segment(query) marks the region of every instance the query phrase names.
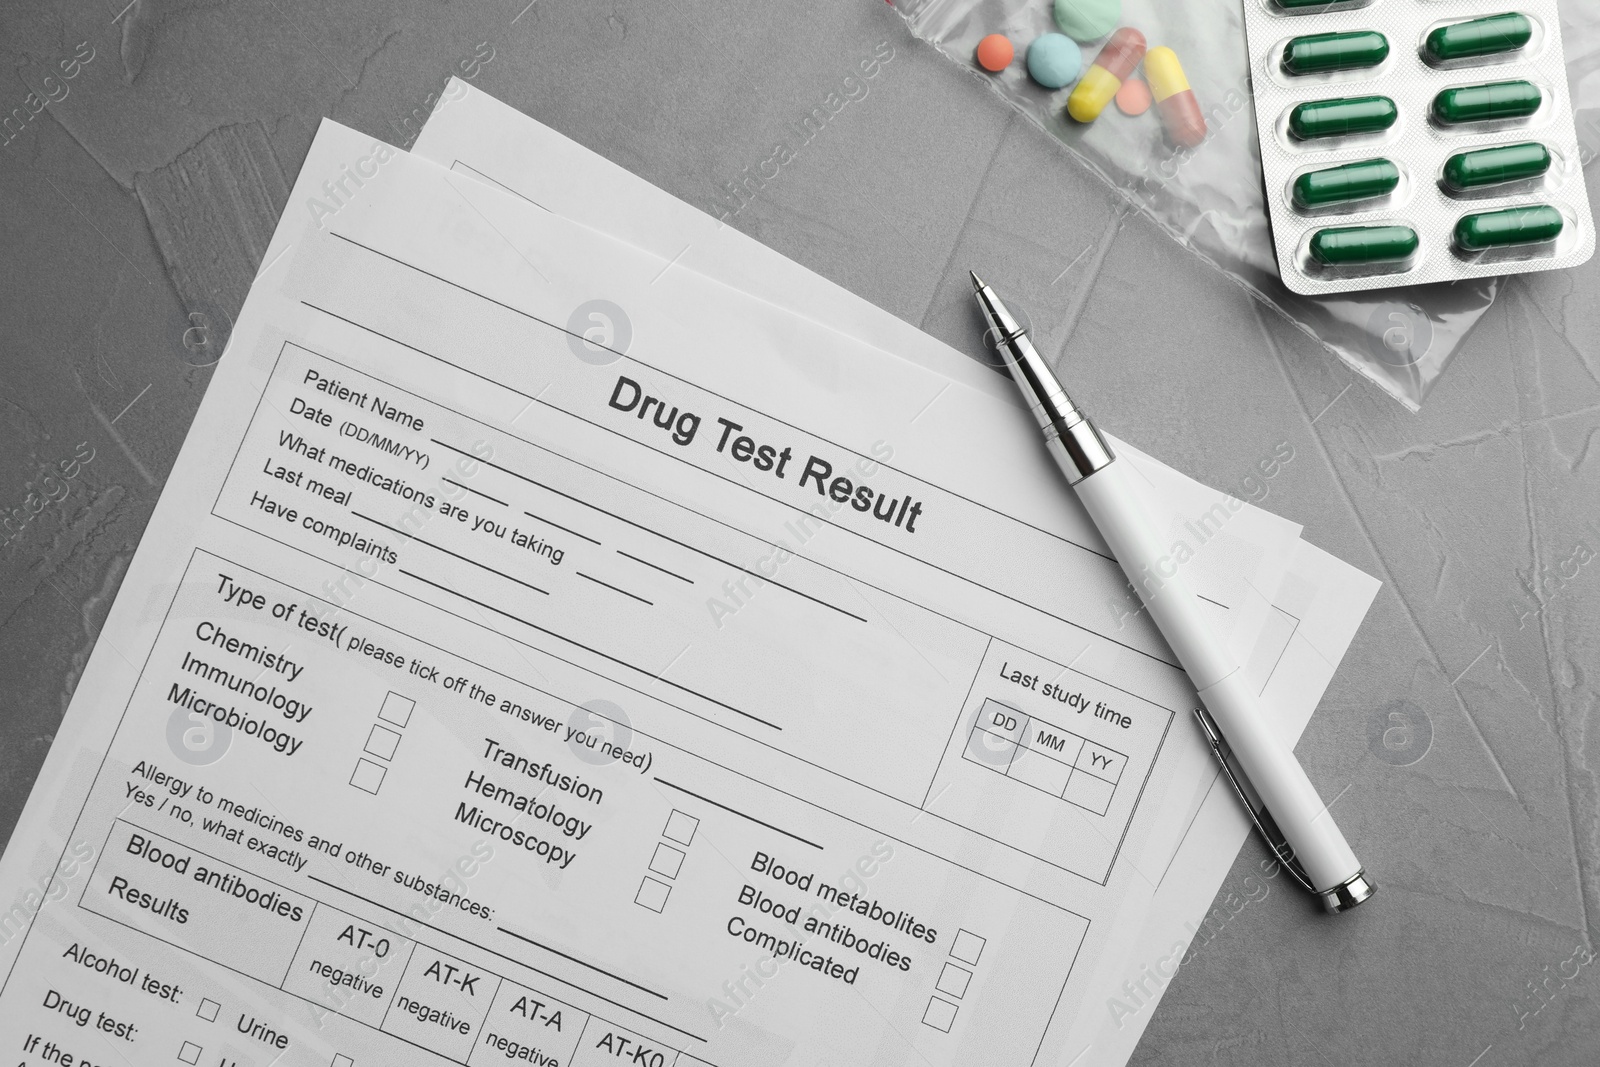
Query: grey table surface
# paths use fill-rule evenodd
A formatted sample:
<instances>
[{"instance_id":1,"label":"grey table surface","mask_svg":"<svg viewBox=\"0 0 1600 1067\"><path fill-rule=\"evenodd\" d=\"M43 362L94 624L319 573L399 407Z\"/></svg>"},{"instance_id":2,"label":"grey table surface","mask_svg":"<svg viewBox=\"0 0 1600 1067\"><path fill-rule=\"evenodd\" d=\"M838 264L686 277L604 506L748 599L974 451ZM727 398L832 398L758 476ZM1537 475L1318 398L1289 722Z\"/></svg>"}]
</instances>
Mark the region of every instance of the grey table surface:
<instances>
[{"instance_id":1,"label":"grey table surface","mask_svg":"<svg viewBox=\"0 0 1600 1067\"><path fill-rule=\"evenodd\" d=\"M8 0L0 9L0 111L20 104L48 67L87 41L94 53L57 99L0 147L0 505L10 514L64 460L48 509L7 531L0 569L0 836L14 826L207 384L218 351L321 116L404 145L450 71L489 47L474 83L690 202L713 210L722 185L769 156L774 139L884 41L895 59L733 219L742 230L962 350L980 351L965 275L974 266L1032 310L1038 336L1106 427L1209 484L1232 485L1282 441L1295 449L1264 505L1305 525L1305 537L1382 579L1383 587L1297 751L1382 887L1373 904L1330 922L1281 881L1245 906L1174 978L1133 1061L1138 1064L1593 1064L1600 1061L1600 967L1587 966L1600 928L1600 757L1588 732L1600 719L1600 429L1600 260L1566 273L1520 276L1509 283L1415 416L1119 204L1097 179L924 43L880 0L756 4L734 0L346 0L133 0ZM1222 887L1239 897L1265 850L1251 840Z\"/></svg>"}]
</instances>

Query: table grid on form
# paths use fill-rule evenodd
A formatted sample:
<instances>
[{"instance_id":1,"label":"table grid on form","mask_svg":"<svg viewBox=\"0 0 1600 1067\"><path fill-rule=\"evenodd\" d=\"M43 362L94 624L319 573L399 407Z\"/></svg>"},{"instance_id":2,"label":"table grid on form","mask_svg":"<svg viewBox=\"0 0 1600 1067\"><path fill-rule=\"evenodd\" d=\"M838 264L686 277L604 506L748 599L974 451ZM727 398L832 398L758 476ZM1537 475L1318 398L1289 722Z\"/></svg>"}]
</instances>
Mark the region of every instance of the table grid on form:
<instances>
[{"instance_id":1,"label":"table grid on form","mask_svg":"<svg viewBox=\"0 0 1600 1067\"><path fill-rule=\"evenodd\" d=\"M973 734L983 733L985 738L974 737L963 753L964 758L1099 815L1106 815L1127 760L1126 755L1031 715L991 700L986 700L972 727Z\"/></svg>"}]
</instances>

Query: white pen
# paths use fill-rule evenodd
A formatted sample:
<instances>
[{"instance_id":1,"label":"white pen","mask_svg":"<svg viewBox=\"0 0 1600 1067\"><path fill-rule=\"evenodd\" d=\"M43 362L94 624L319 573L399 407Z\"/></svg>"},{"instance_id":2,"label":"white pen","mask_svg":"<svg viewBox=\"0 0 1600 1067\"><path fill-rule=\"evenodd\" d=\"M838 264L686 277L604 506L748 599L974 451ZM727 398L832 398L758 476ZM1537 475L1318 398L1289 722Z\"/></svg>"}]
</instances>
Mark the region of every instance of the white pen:
<instances>
[{"instance_id":1,"label":"white pen","mask_svg":"<svg viewBox=\"0 0 1600 1067\"><path fill-rule=\"evenodd\" d=\"M1272 732L1259 699L1235 659L1210 629L1198 600L1177 573L1169 576L1156 567L1166 552L1144 510L1125 461L1120 463L1091 421L1077 409L1048 364L1033 347L1022 327L994 292L975 273L970 276L998 350L1044 434L1047 449L1071 485L1197 691L1204 708L1194 711L1226 774L1270 848L1287 869L1333 913L1348 910L1370 898L1375 888L1295 756ZM1267 811L1258 813L1228 763L1224 741ZM1278 842L1265 824L1275 823L1288 845ZM1140 574L1159 575L1155 582L1140 580Z\"/></svg>"}]
</instances>

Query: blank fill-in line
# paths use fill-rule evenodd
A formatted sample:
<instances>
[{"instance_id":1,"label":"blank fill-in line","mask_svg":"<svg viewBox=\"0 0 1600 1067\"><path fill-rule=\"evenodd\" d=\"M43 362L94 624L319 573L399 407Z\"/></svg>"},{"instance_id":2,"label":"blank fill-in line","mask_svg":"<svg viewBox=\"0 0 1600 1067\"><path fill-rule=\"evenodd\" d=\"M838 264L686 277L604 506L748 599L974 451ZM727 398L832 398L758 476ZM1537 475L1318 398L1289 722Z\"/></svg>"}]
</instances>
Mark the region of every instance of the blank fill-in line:
<instances>
[{"instance_id":1,"label":"blank fill-in line","mask_svg":"<svg viewBox=\"0 0 1600 1067\"><path fill-rule=\"evenodd\" d=\"M1075 629L1094 636L1124 648L1129 651L1161 664L1170 668L1181 672L1182 668L1175 663L1167 660L1158 655L1122 641L1093 629L1081 623L1075 622L1065 616L1052 614L1051 612L1033 603L1018 598L999 590L986 586L967 576L946 569L919 559L904 552L898 549L890 549L899 554L926 564L941 572L973 585L1032 610L1040 612L1058 621ZM415 346L399 340L373 328L347 318L340 316L335 313L319 307L304 300L299 301L304 306L321 312L357 328L382 338L392 343L416 352L428 358L440 363L453 369L477 378L494 385L508 388L495 379L446 360L441 357ZM649 490L632 484L614 475L609 474L596 468L587 465L569 456L564 456L568 461L599 476L607 478L613 481L659 500L666 504L673 506L686 511L698 517L725 527L742 536L756 537L747 531L738 528L704 513L696 511L679 502L660 495ZM853 575L847 574L828 565L802 556L805 559L819 567L857 584L864 585L875 590L907 603L913 603L905 597ZM1154 702L1148 701L1148 698L1140 697L1136 694L1103 678L1098 678L1093 675L1085 675L1115 690L1140 699L1145 700L1164 710L1172 711L1173 709L1164 706ZM973 626L959 619L953 617L935 608L930 608L925 605L921 606L944 619L973 632L984 635L983 631L976 630ZM305 350L318 357L337 366L339 366L358 374L364 374L365 372L353 367L351 367L327 356L309 349ZM467 456L478 462L486 462L471 454L457 447L432 438L433 443L439 444L440 446L462 455ZM454 410L445 405L439 404L435 401L416 393L410 393L410 394L427 403L431 403L444 408L446 410L458 415L464 414ZM529 446L550 454L555 455L551 450L542 447L525 440L518 438L516 439ZM512 471L505 470L490 462L489 466L496 466L508 473L523 480L532 481L524 476ZM549 405L554 410L578 419L579 417L560 408ZM701 554L707 555L709 558L718 559L718 557L713 556L699 549L692 549ZM674 540L653 531L647 531L653 533L670 541ZM759 575L753 575L765 581L772 581ZM770 542L764 542L775 548L780 547ZM860 616L851 616L865 622ZM674 457L683 462L688 462L679 457ZM599 424L590 422L590 425L599 426ZM835 527L844 530L848 528L843 527ZM780 584L780 587L788 589L779 583L772 584ZM724 476L721 475L713 475L720 478ZM609 429L606 432L616 432ZM807 596L805 594L801 594L797 593L797 595ZM409 393L411 391L402 389L404 391ZM695 468L698 470L705 470L702 468ZM1282 611L1281 607L1275 610ZM1202 600L1208 599L1201 596ZM719 559L718 562L726 562ZM636 526L639 524L629 523ZM539 398L535 397L532 399L536 400ZM878 542L873 542L876 544L882 544ZM1092 553L1096 555L1101 555L1098 553ZM305 346L298 346L303 349ZM740 712L743 715L748 713ZM227 519L231 522L235 520ZM630 437L625 439L632 440ZM642 530L647 528L640 527ZM673 543L682 543L674 541ZM1057 536L1053 534L1049 536ZM1073 542L1065 542L1070 544ZM926 656L922 657L926 660ZM735 482L733 484L740 484ZM977 505L981 507L984 505ZM1061 868L1065 870L1068 868ZM1291 618L1295 617L1290 615Z\"/></svg>"},{"instance_id":2,"label":"blank fill-in line","mask_svg":"<svg viewBox=\"0 0 1600 1067\"><path fill-rule=\"evenodd\" d=\"M501 505L504 506L509 506L506 502L481 491L446 477L441 476L441 480L446 483L452 485Z\"/></svg>"},{"instance_id":3,"label":"blank fill-in line","mask_svg":"<svg viewBox=\"0 0 1600 1067\"><path fill-rule=\"evenodd\" d=\"M612 518L625 524L699 554L734 569L863 623L870 622L866 618L836 605L777 581L765 575L725 559L697 546L677 539L541 482L527 475L473 455L473 459ZM437 439L429 439L434 443L463 455L471 455L458 447Z\"/></svg>"},{"instance_id":4,"label":"blank fill-in line","mask_svg":"<svg viewBox=\"0 0 1600 1067\"><path fill-rule=\"evenodd\" d=\"M1177 663L1167 659L1160 655L1126 642L1120 641L1106 633L1101 632L1065 616L1056 614L1026 600L986 585L967 575L936 564L928 560L913 555L905 550L884 545L880 542L874 541L873 543L889 547L891 551L915 560L934 569L993 593L1013 602L1037 611L1086 633L1090 633L1127 649L1137 654L1160 663L1176 671L1182 672L1182 667ZM519 308L512 307L451 280L441 277L414 265L387 254L368 247L336 233L330 233L331 236L338 237L352 245L411 269L450 286L479 297L491 303L504 308L524 317L540 323L569 336L574 337L578 336L558 325L543 319ZM335 318L406 348L460 371L500 387L509 389L514 392L520 392L513 387L506 386L504 382L446 359L441 356L400 340L374 328L320 307L302 299L301 303L306 306ZM949 493L959 499L997 515L1010 521L1020 522L1029 528L1107 561L1115 563L1114 558L1106 554L1072 540L1061 535L996 511L995 509L951 490L929 483L925 483ZM629 358L634 362L693 387L725 401L731 399L715 391L699 385L686 379L648 363L635 357L626 357L625 353L607 349L607 351L612 351L619 358ZM613 434L646 448L651 447L621 433L612 427L607 427L555 405L540 401L555 410ZM749 487L705 468L699 467L683 456L672 456L668 453L657 453L667 455L680 462L687 463L696 469L705 472L746 489ZM750 408L783 425L788 426L803 433L810 433L804 429L775 416L768 415L758 409ZM862 537L867 536L847 527L829 522L837 529L844 530ZM471 455L462 450L446 444L435 439L434 442L465 455ZM1199 595L1201 600L1223 607L1227 607L1203 595ZM741 567L737 567L741 570L768 581L762 576ZM866 619L848 612L844 613L863 622L867 622ZM782 505L797 510L801 510L795 505L789 504ZM828 442L849 452L843 446L838 446L836 442ZM602 348L606 347L593 341L589 342ZM789 589L789 587L773 582L781 588ZM897 469L885 464L881 464L892 470ZM510 471L506 471L518 477L524 477ZM816 601L830 607L833 607L822 601ZM770 500L776 500L776 497L765 497ZM830 570L835 569L818 564ZM790 589L791 593L799 591ZM472 455L475 460L480 458ZM497 466L491 462L490 466ZM580 337L579 340L588 340ZM533 400L539 400L536 396ZM738 404L738 401L731 401ZM807 594L797 594L805 596ZM829 439L821 438L826 441Z\"/></svg>"},{"instance_id":5,"label":"blank fill-in line","mask_svg":"<svg viewBox=\"0 0 1600 1067\"><path fill-rule=\"evenodd\" d=\"M762 826L820 850L825 848L821 845L724 804L718 802L661 778L655 776L654 780L663 785Z\"/></svg>"},{"instance_id":6,"label":"blank fill-in line","mask_svg":"<svg viewBox=\"0 0 1600 1067\"><path fill-rule=\"evenodd\" d=\"M546 518L524 510L525 515L547 525L563 531L598 546L602 545L600 541L554 522Z\"/></svg>"},{"instance_id":7,"label":"blank fill-in line","mask_svg":"<svg viewBox=\"0 0 1600 1067\"><path fill-rule=\"evenodd\" d=\"M622 983L665 1001L669 999L666 995L623 977L580 958L561 951L504 927L495 927L502 933L588 968Z\"/></svg>"},{"instance_id":8,"label":"blank fill-in line","mask_svg":"<svg viewBox=\"0 0 1600 1067\"><path fill-rule=\"evenodd\" d=\"M576 572L577 576L639 601L649 606L654 606L653 602L643 597L606 582L580 571Z\"/></svg>"},{"instance_id":9,"label":"blank fill-in line","mask_svg":"<svg viewBox=\"0 0 1600 1067\"><path fill-rule=\"evenodd\" d=\"M414 534L410 534L363 514L352 510L351 514L401 536L478 567L498 576L544 595L549 595L548 591L475 560L427 541Z\"/></svg>"},{"instance_id":10,"label":"blank fill-in line","mask_svg":"<svg viewBox=\"0 0 1600 1067\"><path fill-rule=\"evenodd\" d=\"M329 235L356 247L402 266L528 319L546 326L566 335L589 343L620 356L625 355L520 308L503 302L460 283L427 270L414 264L356 241L342 234L330 231Z\"/></svg>"},{"instance_id":11,"label":"blank fill-in line","mask_svg":"<svg viewBox=\"0 0 1600 1067\"><path fill-rule=\"evenodd\" d=\"M619 549L616 550L619 555L678 579L691 585L695 584L693 579L641 558Z\"/></svg>"},{"instance_id":12,"label":"blank fill-in line","mask_svg":"<svg viewBox=\"0 0 1600 1067\"><path fill-rule=\"evenodd\" d=\"M581 649L615 664L648 676L650 672L624 660L492 605L399 567L399 573L524 625ZM779 731L784 729L777 724L690 688L656 676L655 680Z\"/></svg>"},{"instance_id":13,"label":"blank fill-in line","mask_svg":"<svg viewBox=\"0 0 1600 1067\"><path fill-rule=\"evenodd\" d=\"M1160 655L1146 650L1135 645L1120 641L1106 633L1103 633L1084 624L1073 620L1065 616L1056 614L1046 609L1028 601L991 587L987 586L965 574L940 566L929 561L912 555L904 550L890 547L890 550L900 555L905 556L925 565L932 567L936 570L978 587L1003 598L1033 610L1038 611L1065 624L1083 632L1091 634L1124 648L1139 655L1159 663L1176 671L1182 672L1182 667L1174 662L1164 658ZM367 332L422 355L451 368L497 386L509 389L513 392L519 392L515 388L505 385L505 383L480 372L453 362L444 358L443 357L384 333L372 327L340 315L327 309L318 306L302 299L300 303L305 306L334 318ZM1028 528L1037 530L1047 536L1051 537L1103 559L1112 561L1111 557L1066 538L1060 535L1035 526L1029 523L1023 522L1022 524ZM538 402L543 403L555 410L574 418L577 418L591 425L606 430L606 432L617 434L627 440L632 441L636 444L641 444L641 447L648 447L633 439L620 434L614 428L606 427L577 415L564 409L543 401ZM710 393L714 396L722 396L714 392L687 380L660 369L637 359L632 360L655 371L667 375L703 391ZM994 511L994 509L965 497L961 496L961 494L952 492L953 495L960 499L998 515L1011 521L1020 521ZM547 322L518 309L512 308L510 310L516 311L519 314L535 320L571 336L578 336ZM636 486L631 487L663 500L669 503L677 503L677 506L682 507L694 514L700 515L703 518L711 518L682 505L683 504L671 501L665 498ZM453 282L443 279L437 279L437 276L432 275L427 272L398 260L394 260L404 266L411 267L415 270L441 281L458 288L464 288ZM720 478L733 484L739 485L740 483L731 480L722 475L704 468L696 467L695 469L712 474L712 476ZM435 443L464 455L471 455L462 450L434 439ZM839 526L835 524L835 528L850 532L859 536L865 537L866 536L856 531L851 530L847 527ZM867 585L872 588L879 589L880 592L889 592L873 585L869 582L865 582L858 578L852 580L854 580ZM765 581L772 581L758 574L749 571L744 568L737 568L756 577L761 578ZM828 570L843 574L835 569L824 564L815 564ZM868 620L848 612L844 613L863 622ZM689 461L681 456L674 456L673 458L680 462L688 463ZM792 426L793 425L773 416L767 416L773 418L784 425ZM617 481L621 482L626 485L631 485L631 483L624 482L615 476L607 475ZM1202 595L1200 599L1213 603L1218 603ZM487 297L483 298L493 303L499 304L499 302ZM788 589L789 587L780 585L781 583L772 582L772 584L779 585L780 588ZM505 472L510 473L519 478L525 477L510 471ZM746 531L738 530L734 527L728 527L735 530L740 533L745 533L749 536ZM896 594L891 593L889 594L903 600L907 598L901 597ZM797 592L797 595L805 596L807 595L791 589L790 592ZM1121 692L1128 692L1119 687L1111 686ZM380 253L374 253L386 258L393 259L393 258ZM620 359L626 354L618 352L616 354ZM936 612L949 620L950 616L945 615L941 612ZM359 247L366 248L362 246L355 242L348 242ZM481 460L476 456L470 456L475 460L486 462ZM884 547L881 542L872 542ZM794 505L785 504L786 507L794 507ZM741 485L741 489L749 487ZM323 356L324 360L330 357ZM721 525L728 526L727 522ZM827 603L818 600L818 603ZM339 362L334 360L330 360L330 362ZM703 550L693 549L697 552ZM710 558L716 559L717 557L711 556ZM842 575L845 577L852 577L848 575ZM334 233L333 236L341 236ZM533 400L539 400L535 396ZM581 467L586 465L579 463ZM770 500L776 498L767 497ZM812 560L810 562L816 563L816 561ZM490 463L491 466L498 466ZM964 622L959 625L966 625ZM368 251L376 251L374 250L368 249ZM595 473L605 473L597 471ZM712 519L711 521L721 521ZM465 291L472 292L470 289ZM709 556L709 553L702 553L705 554ZM474 295L483 295L474 293ZM592 470L595 468L586 468ZM941 488L936 485L935 488ZM693 546L684 546L688 548ZM816 599L811 597L807 599ZM825 605L831 607L834 605ZM844 610L835 608L835 610ZM951 621L960 621L952 619ZM428 398L420 398L425 400ZM503 470L505 468L497 468ZM666 539L672 540L670 537ZM950 492L950 490L944 490ZM1218 606L1224 606L1219 604Z\"/></svg>"}]
</instances>

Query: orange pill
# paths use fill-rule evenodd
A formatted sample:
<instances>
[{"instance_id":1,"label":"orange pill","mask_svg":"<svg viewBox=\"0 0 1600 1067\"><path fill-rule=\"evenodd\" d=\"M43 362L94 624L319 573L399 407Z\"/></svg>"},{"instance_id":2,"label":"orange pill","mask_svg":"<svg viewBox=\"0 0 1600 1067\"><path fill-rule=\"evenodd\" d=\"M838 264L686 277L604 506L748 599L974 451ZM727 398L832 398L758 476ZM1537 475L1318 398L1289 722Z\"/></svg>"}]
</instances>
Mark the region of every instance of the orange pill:
<instances>
[{"instance_id":1,"label":"orange pill","mask_svg":"<svg viewBox=\"0 0 1600 1067\"><path fill-rule=\"evenodd\" d=\"M1120 111L1129 116L1143 115L1152 105L1152 94L1146 82L1136 79L1130 79L1123 84L1116 94L1115 101Z\"/></svg>"},{"instance_id":2,"label":"orange pill","mask_svg":"<svg viewBox=\"0 0 1600 1067\"><path fill-rule=\"evenodd\" d=\"M999 72L1009 66L1014 57L1014 46L1008 38L1000 34L992 34L983 38L979 43L976 50L977 61L986 71Z\"/></svg>"}]
</instances>

